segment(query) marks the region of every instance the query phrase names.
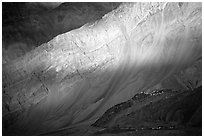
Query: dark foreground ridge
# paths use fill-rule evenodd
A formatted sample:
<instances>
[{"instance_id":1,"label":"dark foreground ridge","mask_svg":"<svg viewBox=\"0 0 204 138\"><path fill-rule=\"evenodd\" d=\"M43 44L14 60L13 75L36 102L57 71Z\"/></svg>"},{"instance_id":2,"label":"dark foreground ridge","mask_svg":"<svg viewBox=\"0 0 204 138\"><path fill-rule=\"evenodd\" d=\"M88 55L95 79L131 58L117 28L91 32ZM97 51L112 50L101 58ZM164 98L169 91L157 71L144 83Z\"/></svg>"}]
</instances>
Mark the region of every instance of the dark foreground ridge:
<instances>
[{"instance_id":1,"label":"dark foreground ridge","mask_svg":"<svg viewBox=\"0 0 204 138\"><path fill-rule=\"evenodd\" d=\"M106 111L101 118L96 121L92 126L96 127L105 128L93 134L94 135L202 135L202 86L191 91L184 91L182 92L178 91L166 90L154 91L150 94L140 93L135 95L132 99L120 104L114 106Z\"/></svg>"},{"instance_id":2,"label":"dark foreground ridge","mask_svg":"<svg viewBox=\"0 0 204 138\"><path fill-rule=\"evenodd\" d=\"M49 133L43 134L41 135L57 135L63 136L68 135L72 136L77 135L81 135L88 136L86 135L99 136L128 136L126 135L135 136L169 136L173 135L178 136L191 136L189 135L198 136L202 136L202 88L201 86L193 90L183 91L174 91L169 89L154 91L148 94L143 92L137 94L131 99L125 102L116 105L107 110L97 121L90 126L86 125L82 125L77 127L69 128Z\"/></svg>"}]
</instances>

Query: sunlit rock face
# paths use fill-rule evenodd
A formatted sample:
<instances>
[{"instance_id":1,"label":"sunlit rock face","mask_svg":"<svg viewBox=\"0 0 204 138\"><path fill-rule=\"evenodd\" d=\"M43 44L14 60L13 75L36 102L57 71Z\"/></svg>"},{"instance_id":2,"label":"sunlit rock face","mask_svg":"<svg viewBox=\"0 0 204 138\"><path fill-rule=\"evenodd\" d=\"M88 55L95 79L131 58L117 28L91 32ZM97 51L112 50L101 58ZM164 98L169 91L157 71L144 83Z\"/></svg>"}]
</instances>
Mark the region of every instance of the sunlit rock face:
<instances>
[{"instance_id":1,"label":"sunlit rock face","mask_svg":"<svg viewBox=\"0 0 204 138\"><path fill-rule=\"evenodd\" d=\"M3 133L11 135L37 135L57 130L66 127L75 127L84 124L92 124L108 109L114 105L128 100L141 91L148 93L155 89L194 89L201 85L202 43L202 7L201 3L123 3L115 10L107 14L100 20L93 23L87 24L78 29L59 35L50 41L40 46L28 53L24 56L8 63L3 66Z\"/></svg>"},{"instance_id":2,"label":"sunlit rock face","mask_svg":"<svg viewBox=\"0 0 204 138\"><path fill-rule=\"evenodd\" d=\"M44 43L49 41L58 35L80 27L89 22L93 22L97 20L102 18L105 14L111 11L120 5L120 3L80 3L72 2L66 3L38 2L20 3L22 2L14 3L9 3L3 2L3 21L2 25L3 31L2 35L3 47L3 63L5 63L22 56L27 52Z\"/></svg>"}]
</instances>

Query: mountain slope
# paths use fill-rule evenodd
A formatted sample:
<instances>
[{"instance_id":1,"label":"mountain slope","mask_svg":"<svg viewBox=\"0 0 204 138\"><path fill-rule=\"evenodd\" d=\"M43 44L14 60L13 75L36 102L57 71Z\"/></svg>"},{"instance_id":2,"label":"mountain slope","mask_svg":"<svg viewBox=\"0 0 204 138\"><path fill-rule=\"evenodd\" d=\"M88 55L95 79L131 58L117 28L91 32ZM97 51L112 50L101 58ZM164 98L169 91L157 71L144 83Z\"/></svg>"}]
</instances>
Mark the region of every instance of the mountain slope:
<instances>
[{"instance_id":1,"label":"mountain slope","mask_svg":"<svg viewBox=\"0 0 204 138\"><path fill-rule=\"evenodd\" d=\"M201 48L202 50L202 26L201 3L185 3L181 5L178 3L124 3L115 10L107 14L102 19L91 24L87 24L78 29L59 35L47 43L44 44L23 56L3 66L3 106L4 134L11 135L36 135L56 130L65 127L71 127L94 123L105 111L114 105L128 100L136 94L142 91L150 92L154 89L163 89L171 85L168 81L175 78L178 82L171 87L178 85L180 89L190 89L186 86L186 82L181 82L181 76L177 76L176 73L185 72L185 69L190 68L194 63L202 58ZM199 86L201 80L199 76L190 87L195 88ZM187 74L187 80L193 76Z\"/></svg>"}]
</instances>

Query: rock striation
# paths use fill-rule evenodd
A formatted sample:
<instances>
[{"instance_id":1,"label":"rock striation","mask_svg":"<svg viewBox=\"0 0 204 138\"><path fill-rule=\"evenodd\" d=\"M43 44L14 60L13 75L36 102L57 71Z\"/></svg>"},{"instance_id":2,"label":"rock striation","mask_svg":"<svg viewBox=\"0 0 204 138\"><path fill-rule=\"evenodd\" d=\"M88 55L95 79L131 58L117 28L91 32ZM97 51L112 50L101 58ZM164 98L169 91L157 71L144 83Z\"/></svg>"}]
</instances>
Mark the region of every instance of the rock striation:
<instances>
[{"instance_id":1,"label":"rock striation","mask_svg":"<svg viewBox=\"0 0 204 138\"><path fill-rule=\"evenodd\" d=\"M202 48L202 3L123 3L115 10L107 14L100 20L93 23L89 23L79 28L57 36L49 42L45 43L23 56L3 65L2 70L3 84L3 133L6 135L37 135L66 127L71 127L78 126L82 124L92 124L108 109L114 105L129 100L138 92L144 91L148 93L155 89L164 89L170 87L173 89L193 89L201 85L201 77L197 70L201 70Z\"/></svg>"}]
</instances>

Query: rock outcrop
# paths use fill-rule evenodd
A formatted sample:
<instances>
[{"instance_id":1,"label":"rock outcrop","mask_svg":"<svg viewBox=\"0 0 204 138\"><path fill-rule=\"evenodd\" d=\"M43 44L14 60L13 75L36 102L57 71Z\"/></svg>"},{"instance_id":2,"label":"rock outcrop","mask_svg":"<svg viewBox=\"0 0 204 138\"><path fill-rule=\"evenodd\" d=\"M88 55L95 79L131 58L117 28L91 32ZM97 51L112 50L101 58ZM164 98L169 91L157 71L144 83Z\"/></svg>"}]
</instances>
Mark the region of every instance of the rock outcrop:
<instances>
[{"instance_id":1,"label":"rock outcrop","mask_svg":"<svg viewBox=\"0 0 204 138\"><path fill-rule=\"evenodd\" d=\"M45 43L23 56L3 65L3 133L6 135L36 135L66 127L78 126L82 124L92 124L108 109L114 105L128 100L138 92L164 88L178 86L178 89L193 89L201 85L201 80L199 74L195 81L192 77L195 72L201 68L199 64L195 71L191 66L201 60L202 54L202 3L123 3L116 9L104 16L102 19L90 24L87 24L78 29L59 35L47 43ZM186 85L189 79L193 79L193 83L188 87ZM180 78L187 78L183 83ZM175 79L179 83L173 84ZM185 72L189 76L184 76Z\"/></svg>"},{"instance_id":2,"label":"rock outcrop","mask_svg":"<svg viewBox=\"0 0 204 138\"><path fill-rule=\"evenodd\" d=\"M43 43L46 43L51 40L58 35L78 28L89 22L93 22L97 20L102 18L105 14L117 8L121 3L93 3L95 2L89 3L74 2L62 3L60 6L59 3L34 3L3 3L3 9L2 38L4 51L3 52L3 58L6 63L21 56L25 54L24 52L28 52L35 48ZM58 5L59 7L53 8ZM21 50L23 52L17 52Z\"/></svg>"}]
</instances>

